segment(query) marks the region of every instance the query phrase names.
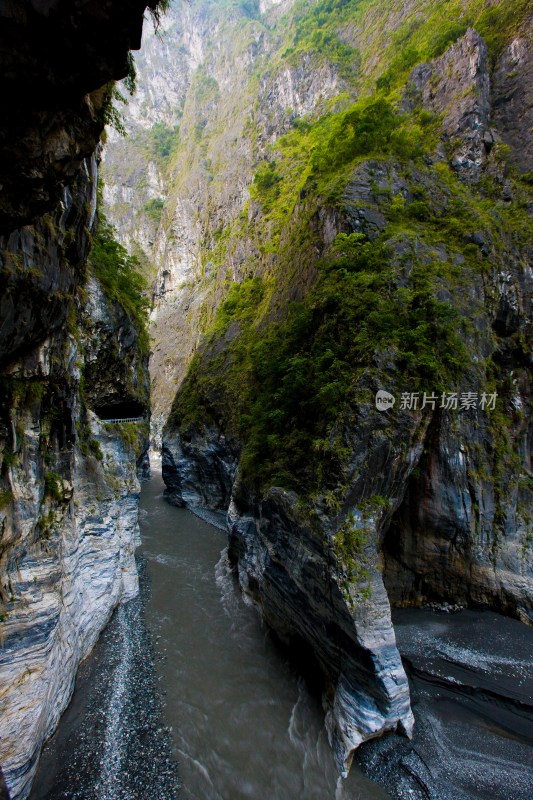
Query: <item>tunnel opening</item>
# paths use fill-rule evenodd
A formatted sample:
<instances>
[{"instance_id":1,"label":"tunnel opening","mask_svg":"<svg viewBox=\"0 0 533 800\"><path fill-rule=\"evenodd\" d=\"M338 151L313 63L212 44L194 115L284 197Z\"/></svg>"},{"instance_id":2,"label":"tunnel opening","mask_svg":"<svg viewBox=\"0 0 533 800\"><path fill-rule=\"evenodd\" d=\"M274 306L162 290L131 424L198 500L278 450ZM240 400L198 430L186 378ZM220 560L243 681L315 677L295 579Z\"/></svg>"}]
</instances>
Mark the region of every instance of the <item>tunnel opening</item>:
<instances>
[{"instance_id":1,"label":"tunnel opening","mask_svg":"<svg viewBox=\"0 0 533 800\"><path fill-rule=\"evenodd\" d=\"M115 403L97 406L93 410L102 421L108 421L120 419L125 420L143 418L147 416L147 411L144 405L136 401L127 400Z\"/></svg>"}]
</instances>

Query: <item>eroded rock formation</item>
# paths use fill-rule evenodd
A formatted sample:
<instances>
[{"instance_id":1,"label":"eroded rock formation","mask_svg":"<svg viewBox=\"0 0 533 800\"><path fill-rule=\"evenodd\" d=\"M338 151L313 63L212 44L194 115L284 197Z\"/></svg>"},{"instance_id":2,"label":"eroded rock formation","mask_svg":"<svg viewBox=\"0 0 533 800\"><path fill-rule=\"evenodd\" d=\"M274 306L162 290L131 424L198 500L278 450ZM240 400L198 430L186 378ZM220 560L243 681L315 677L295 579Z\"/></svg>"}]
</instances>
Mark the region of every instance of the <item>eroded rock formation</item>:
<instances>
[{"instance_id":1,"label":"eroded rock formation","mask_svg":"<svg viewBox=\"0 0 533 800\"><path fill-rule=\"evenodd\" d=\"M2 282L0 340L0 763L12 800L27 797L43 740L52 732L70 697L78 664L88 654L116 605L137 593L137 574L133 555L137 540L138 462L148 445L146 426L127 431L103 423L95 411L100 403L134 401L148 416L149 390L146 353L138 352L139 332L130 314L88 275L86 263L96 211L96 150L109 107L112 82L127 75L130 49L139 46L145 2L27 2L1 4L0 86L10 113L4 116L0 138L0 265Z\"/></svg>"}]
</instances>

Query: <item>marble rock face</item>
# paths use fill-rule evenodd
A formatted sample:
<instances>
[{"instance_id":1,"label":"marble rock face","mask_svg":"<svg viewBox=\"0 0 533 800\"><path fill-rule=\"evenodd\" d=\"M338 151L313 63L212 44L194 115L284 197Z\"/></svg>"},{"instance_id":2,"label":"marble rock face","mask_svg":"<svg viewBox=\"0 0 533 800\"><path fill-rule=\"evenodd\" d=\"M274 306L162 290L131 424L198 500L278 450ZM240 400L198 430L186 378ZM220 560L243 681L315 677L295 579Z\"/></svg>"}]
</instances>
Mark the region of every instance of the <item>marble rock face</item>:
<instances>
[{"instance_id":1,"label":"marble rock face","mask_svg":"<svg viewBox=\"0 0 533 800\"><path fill-rule=\"evenodd\" d=\"M43 741L52 733L71 695L78 663L88 654L117 604L138 592L134 550L137 543L138 457L148 447L142 426L135 445L116 428L105 426L94 412L101 405L116 402L115 394L147 411L148 390L147 357L139 353L137 329L128 313L93 282L88 288L87 260L96 213L98 143L103 130L110 83L128 74L129 50L140 46L144 10L156 1L96 2L68 4L23 0L2 5L0 33L0 86L10 113L2 122L0 133L0 271L1 277L0 324L0 766L11 800L27 797Z\"/></svg>"},{"instance_id":2,"label":"marble rock face","mask_svg":"<svg viewBox=\"0 0 533 800\"><path fill-rule=\"evenodd\" d=\"M50 502L42 497L42 485L32 469L39 456L26 446L24 463L9 469L14 502L8 516L1 514L3 525L17 518L26 543L6 567L10 596L5 606L2 643L0 649L0 759L12 800L27 797L43 742L54 730L71 696L78 664L91 650L116 605L136 595L138 584L134 553L138 540L137 506L140 487L137 479L134 459L118 437L107 433L93 415L92 432L103 453L102 461L74 452L70 480L63 480L57 491L62 494L60 502ZM26 438L37 450L39 424L36 420ZM32 531L45 514L48 520L35 539Z\"/></svg>"},{"instance_id":3,"label":"marble rock face","mask_svg":"<svg viewBox=\"0 0 533 800\"><path fill-rule=\"evenodd\" d=\"M106 425L89 407L98 401L97 390L107 401L120 386L142 406L146 403L147 359L138 354L137 337L125 312L93 283L86 309L69 326L55 331L29 354L11 361L2 374L4 392L1 405L0 452L1 484L0 530L1 534L0 577L1 624L0 659L0 762L12 800L21 800L28 795L42 744L55 728L71 696L78 664L87 656L118 603L136 596L138 585L134 551L139 541L137 514L140 489L137 473L138 455L147 450L148 440L143 427L139 425L137 448L117 425ZM95 368L100 379L85 389L83 376ZM110 347L111 329L116 324L116 347ZM11 247L25 238L10 238ZM35 240L42 238L37 223ZM58 231L64 211L59 209Z\"/></svg>"},{"instance_id":4,"label":"marble rock face","mask_svg":"<svg viewBox=\"0 0 533 800\"><path fill-rule=\"evenodd\" d=\"M259 608L265 620L298 658L307 662L320 677L328 733L341 773L347 775L354 751L362 742L396 728L410 736L414 722L410 706L408 682L396 646L388 599L378 566L377 547L379 534L375 525L369 536L365 558L370 568L362 602L360 585L346 586L345 575L333 552L334 531L325 519L314 525L300 512L296 494L273 488L259 504L239 485L237 447L211 429L185 437L168 433L164 440L163 472L167 487L167 499L177 505L228 509L229 553L243 590Z\"/></svg>"},{"instance_id":5,"label":"marble rock face","mask_svg":"<svg viewBox=\"0 0 533 800\"><path fill-rule=\"evenodd\" d=\"M357 586L346 591L329 545L327 533L319 526L309 526L298 511L296 495L273 488L254 516L242 509L242 502L231 501L228 516L230 531L230 558L236 566L241 586L258 606L264 618L297 657L307 658L318 667L324 682L323 699L328 735L341 773L346 776L351 764L353 753L361 743L394 729L411 736L414 720L410 706L408 682L397 650L387 594L379 571L373 568L365 582L365 600L357 597ZM368 543L369 562L376 545Z\"/></svg>"}]
</instances>

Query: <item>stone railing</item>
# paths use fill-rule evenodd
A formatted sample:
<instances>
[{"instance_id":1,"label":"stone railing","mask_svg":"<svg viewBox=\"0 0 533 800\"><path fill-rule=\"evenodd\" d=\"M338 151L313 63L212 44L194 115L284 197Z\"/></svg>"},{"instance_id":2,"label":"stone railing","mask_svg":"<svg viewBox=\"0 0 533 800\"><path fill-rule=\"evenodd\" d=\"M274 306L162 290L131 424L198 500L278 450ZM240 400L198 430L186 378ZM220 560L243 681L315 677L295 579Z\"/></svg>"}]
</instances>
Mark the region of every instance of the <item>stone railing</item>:
<instances>
[{"instance_id":1,"label":"stone railing","mask_svg":"<svg viewBox=\"0 0 533 800\"><path fill-rule=\"evenodd\" d=\"M102 420L103 423L108 424L120 423L131 422L140 422L144 420L144 417L138 416L139 417L119 418Z\"/></svg>"}]
</instances>

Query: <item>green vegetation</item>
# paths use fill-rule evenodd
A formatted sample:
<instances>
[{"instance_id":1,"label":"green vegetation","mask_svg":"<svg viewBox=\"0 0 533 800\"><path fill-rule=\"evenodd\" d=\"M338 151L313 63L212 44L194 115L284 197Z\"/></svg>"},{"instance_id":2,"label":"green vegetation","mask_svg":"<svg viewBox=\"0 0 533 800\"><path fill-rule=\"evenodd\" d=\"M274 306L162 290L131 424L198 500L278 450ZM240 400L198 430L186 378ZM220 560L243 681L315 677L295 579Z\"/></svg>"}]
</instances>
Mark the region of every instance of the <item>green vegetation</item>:
<instances>
[{"instance_id":1,"label":"green vegetation","mask_svg":"<svg viewBox=\"0 0 533 800\"><path fill-rule=\"evenodd\" d=\"M50 509L46 514L42 514L39 518L37 522L37 526L39 530L41 539L48 539L52 533L56 522L56 513L54 509Z\"/></svg>"},{"instance_id":2,"label":"green vegetation","mask_svg":"<svg viewBox=\"0 0 533 800\"><path fill-rule=\"evenodd\" d=\"M180 130L178 126L172 128L167 126L161 122L156 122L153 126L150 132L150 149L154 156L159 159L168 159L176 150L180 142Z\"/></svg>"},{"instance_id":3,"label":"green vegetation","mask_svg":"<svg viewBox=\"0 0 533 800\"><path fill-rule=\"evenodd\" d=\"M485 6L473 24L476 29L486 41L490 55L494 61L512 36L520 22L531 10L530 0L505 0L507 1L490 7Z\"/></svg>"},{"instance_id":4,"label":"green vegetation","mask_svg":"<svg viewBox=\"0 0 533 800\"><path fill-rule=\"evenodd\" d=\"M407 114L401 100L410 71L419 62L439 56L473 24L486 39L493 58L525 15L523 0L487 7L485 0L420 1L400 16L393 3L373 0L303 0L294 4L268 34L277 38L270 74L301 64L303 57L335 65L344 81L341 95L319 102L311 116L294 120L291 129L268 148L252 114L245 132L253 146L260 141L249 203L235 219L215 220L219 227L213 234L209 209L219 208L216 188L208 190L203 260L208 297L203 322L208 334L174 403L173 418L184 433L191 426L211 422L243 443L242 475L261 492L272 484L296 490L302 496L330 497L333 505L341 506L336 488L346 484L347 430L352 429L362 404L371 409L371 387L380 383L422 392L453 391L467 377L485 381L487 365L477 355L491 343L477 299L494 269L504 269L510 253L526 240L528 225L525 196L530 175L517 180L516 203L503 203L496 172L475 187L464 184L437 153L442 119L419 107ZM222 140L216 84L199 72L193 100L198 139L182 157L187 169L204 169L214 183L226 164L216 145ZM364 229L368 233L341 233L327 249L321 236L323 219L347 230ZM382 217L377 227L353 222L350 211ZM491 156L508 178L505 148L495 147ZM351 206L345 192L353 180L356 197L360 177L365 189ZM357 549L357 535L350 529L338 544ZM234 261L241 276L261 275L232 282ZM476 241L490 242L490 258ZM368 173L385 175L368 182ZM282 122L295 118L290 108ZM394 425L398 408L388 414ZM213 318L212 309L225 297Z\"/></svg>"},{"instance_id":5,"label":"green vegetation","mask_svg":"<svg viewBox=\"0 0 533 800\"><path fill-rule=\"evenodd\" d=\"M395 381L398 375L414 391L441 391L458 385L463 374L473 367L465 339L474 309L461 301L486 265L477 246L470 243L469 232L482 230L501 252L502 264L508 235L517 242L527 237L527 219L519 209L489 200L467 188L443 162L429 170L421 164L416 168L426 187L409 184L413 198L409 201L385 189L379 201L390 222L373 242L356 233L338 235L328 256L315 263L319 275L303 300L285 307L281 322L267 324L268 310L275 297L299 277L289 266L299 263L297 251L314 245L305 214L283 247L277 247L279 261L275 282L255 279L232 285L211 329L211 342L225 338L225 345L194 359L188 379L177 397L174 414L183 429L193 422L211 420L228 428L244 441L243 470L248 479L264 486L272 484L313 492L336 483L345 453L335 430L339 419L348 419L361 376L379 375L380 364L388 363L386 381ZM285 192L285 161L265 162L255 181L256 197L266 198L273 190ZM283 228L284 214L277 203L264 201L266 218ZM351 161L348 170L338 169L337 192L354 172ZM389 125L389 110L385 105L377 116ZM406 160L405 175L413 175L413 159ZM395 160L397 170L404 162ZM316 162L316 150L309 157Z\"/></svg>"},{"instance_id":6,"label":"green vegetation","mask_svg":"<svg viewBox=\"0 0 533 800\"><path fill-rule=\"evenodd\" d=\"M207 127L215 115L214 112L220 97L220 91L217 81L207 73L204 66L200 66L193 75L189 92L193 109L193 115L195 121L193 131L193 140L198 143L202 142Z\"/></svg>"},{"instance_id":7,"label":"green vegetation","mask_svg":"<svg viewBox=\"0 0 533 800\"><path fill-rule=\"evenodd\" d=\"M144 212L147 217L151 220L157 224L160 222L164 206L164 201L159 198L151 198L144 206Z\"/></svg>"},{"instance_id":8,"label":"green vegetation","mask_svg":"<svg viewBox=\"0 0 533 800\"><path fill-rule=\"evenodd\" d=\"M275 283L256 278L232 285L214 320L205 354L195 357L188 378L177 397L173 413L183 430L194 422L214 421L244 440L243 475L258 486L278 485L306 492L326 491L338 481L346 454L336 429L341 418L348 423L354 402L362 402L358 387L362 375L379 377L381 369L386 369L386 382L401 380L414 391L440 392L458 385L464 373L473 368L470 349L464 344L476 309L464 301L486 264L469 238L469 231L482 231L501 252L498 256L504 264L506 240L526 241L528 220L523 211L483 197L463 184L444 162L429 170L421 162L416 168L424 186L410 185L412 200L384 189L379 201L389 220L382 233L370 242L363 234L338 234L327 256L316 262L317 278L303 300L284 306L281 322L268 323L268 310L275 298L298 277L289 265L299 263L297 251L314 245L305 214L293 230L293 236L276 249L279 259ZM265 218L286 232L287 211L280 211L288 170L285 160L264 163L255 178L255 197L263 199ZM344 170L341 154L334 156L341 163L336 184L337 193L353 173L353 162ZM371 125L382 119L390 131L390 109L380 104L378 114L371 114ZM395 158L395 166L411 177L416 156L405 161ZM327 180L328 168L321 166L315 149L309 156ZM272 191L279 192L277 203L272 198ZM214 345L224 337L224 348ZM381 158L384 169L391 162Z\"/></svg>"},{"instance_id":9,"label":"green vegetation","mask_svg":"<svg viewBox=\"0 0 533 800\"><path fill-rule=\"evenodd\" d=\"M374 495L361 502L359 508L349 513L341 526L330 542L340 571L340 586L346 600L353 608L367 601L371 596L371 590L370 579L373 567L371 554L376 528L380 517L389 507L388 501L380 495Z\"/></svg>"},{"instance_id":10,"label":"green vegetation","mask_svg":"<svg viewBox=\"0 0 533 800\"><path fill-rule=\"evenodd\" d=\"M178 399L176 411L185 427L201 409L211 414L218 378L218 391L239 421L237 433L246 440L242 467L247 477L263 485L270 483L291 488L316 487L317 482L335 480L342 454L329 439L334 422L353 400L353 388L361 374L370 368L380 350L387 353L415 389L437 390L454 384L469 360L459 334L459 316L449 304L434 298L443 267L440 263L414 265L408 287L396 286L400 267L392 265L384 237L374 244L352 237L339 237L331 257L321 262L319 278L302 303L292 303L283 322L260 330L253 323L264 292L258 279L233 287L217 315L213 329L216 336L238 322L241 334L232 341L224 358L209 363L204 376L198 361Z\"/></svg>"},{"instance_id":11,"label":"green vegetation","mask_svg":"<svg viewBox=\"0 0 533 800\"><path fill-rule=\"evenodd\" d=\"M91 437L87 443L90 453L99 461L103 461L103 454L99 442L95 439Z\"/></svg>"},{"instance_id":12,"label":"green vegetation","mask_svg":"<svg viewBox=\"0 0 533 800\"><path fill-rule=\"evenodd\" d=\"M5 475L7 471L17 463L19 457L17 453L13 452L13 450L7 447L3 452L1 457L2 461L2 475Z\"/></svg>"},{"instance_id":13,"label":"green vegetation","mask_svg":"<svg viewBox=\"0 0 533 800\"><path fill-rule=\"evenodd\" d=\"M79 391L82 408L82 412L79 420L77 424L77 440L78 446L82 454L86 457L94 457L99 461L103 461L103 454L99 442L93 436L87 418L87 399L85 389L85 379L82 373L79 385Z\"/></svg>"},{"instance_id":14,"label":"green vegetation","mask_svg":"<svg viewBox=\"0 0 533 800\"><path fill-rule=\"evenodd\" d=\"M294 480L293 476L305 472L312 452L324 458L323 444L340 412L352 395L351 388L363 370L371 364L377 352L386 350L415 388L436 388L453 383L466 359L466 353L457 331L457 315L448 304L437 301L434 296L438 265L418 265L413 269L409 287L396 288L395 268L390 265L386 245L360 244L356 257L349 255L324 261L319 279L303 303L293 305L284 324L276 328L254 348L254 379L261 388L253 406L245 461L265 481L272 463L285 466L273 477L276 482Z\"/></svg>"},{"instance_id":15,"label":"green vegetation","mask_svg":"<svg viewBox=\"0 0 533 800\"><path fill-rule=\"evenodd\" d=\"M137 459L141 456L149 433L149 423L144 421L139 423L129 422L105 426L109 432L119 437L127 448L133 451Z\"/></svg>"},{"instance_id":16,"label":"green vegetation","mask_svg":"<svg viewBox=\"0 0 533 800\"><path fill-rule=\"evenodd\" d=\"M332 546L340 571L340 586L346 600L352 607L356 606L367 601L371 595L370 579L371 575L371 559L366 551L373 531L374 511L366 504L361 512L350 512L332 540ZM384 504L383 498L379 498ZM375 498L370 498L371 502Z\"/></svg>"},{"instance_id":17,"label":"green vegetation","mask_svg":"<svg viewBox=\"0 0 533 800\"><path fill-rule=\"evenodd\" d=\"M488 46L490 56L494 60L512 37L516 29L527 13L528 0L508 0L487 8L486 0L471 0L465 3L460 0L441 0L441 2L426 2L417 15L410 16L395 32L391 45L379 54L376 50L380 35L375 35L375 40L366 54L369 61L376 61L382 70L378 77L377 86L388 90L400 88L405 81L411 68L416 64L442 55L448 47L460 38L468 28L475 28L484 38Z\"/></svg>"},{"instance_id":18,"label":"green vegetation","mask_svg":"<svg viewBox=\"0 0 533 800\"><path fill-rule=\"evenodd\" d=\"M275 144L276 160L262 162L258 167L251 190L252 197L260 202L264 213L264 222L269 225L268 236L274 243L290 221L295 209L303 196L320 196L332 204L341 204L343 191L354 169L360 161L372 156L379 158L390 155L405 163L420 160L436 145L439 128L439 119L421 109L411 114L399 113L391 101L379 94L369 98L363 98L342 111L325 114L316 120L299 123L294 130L279 139Z\"/></svg>"},{"instance_id":19,"label":"green vegetation","mask_svg":"<svg viewBox=\"0 0 533 800\"><path fill-rule=\"evenodd\" d=\"M346 79L355 78L359 67L360 59L358 50L345 42L340 38L338 30L340 21L347 18L348 9L352 12L361 4L362 0L323 0L312 5L299 3L296 9L293 40L291 45L285 50L283 57L296 65L305 53L312 54L321 61L326 61L336 66L341 76Z\"/></svg>"},{"instance_id":20,"label":"green vegetation","mask_svg":"<svg viewBox=\"0 0 533 800\"><path fill-rule=\"evenodd\" d=\"M231 285L226 299L221 305L217 314L214 330L226 330L230 323L238 321L252 321L256 313L257 307L263 296L264 292L263 284L260 278L256 276L239 284L235 283Z\"/></svg>"},{"instance_id":21,"label":"green vegetation","mask_svg":"<svg viewBox=\"0 0 533 800\"><path fill-rule=\"evenodd\" d=\"M263 196L272 189L282 180L282 176L276 171L274 162L264 162L259 166L254 178L253 186L256 190L256 196L260 197Z\"/></svg>"},{"instance_id":22,"label":"green vegetation","mask_svg":"<svg viewBox=\"0 0 533 800\"><path fill-rule=\"evenodd\" d=\"M149 305L146 282L141 274L138 260L128 254L127 250L116 240L113 226L109 224L104 215L100 212L97 226L88 260L89 267L99 282L108 299L119 304L129 316L138 331L138 348L141 353L147 353L149 349L149 336L147 326L147 317Z\"/></svg>"},{"instance_id":23,"label":"green vegetation","mask_svg":"<svg viewBox=\"0 0 533 800\"><path fill-rule=\"evenodd\" d=\"M195 99L198 104L202 105L211 103L219 97L219 87L216 79L209 75L200 67L196 72L193 79L193 90Z\"/></svg>"},{"instance_id":24,"label":"green vegetation","mask_svg":"<svg viewBox=\"0 0 533 800\"><path fill-rule=\"evenodd\" d=\"M24 380L2 376L0 379L0 390L5 400L10 408L17 407L26 407L41 402L47 390L47 381L36 379Z\"/></svg>"},{"instance_id":25,"label":"green vegetation","mask_svg":"<svg viewBox=\"0 0 533 800\"><path fill-rule=\"evenodd\" d=\"M64 498L63 485L63 481L62 476L54 472L47 472L44 476L44 496L57 502L61 502Z\"/></svg>"},{"instance_id":26,"label":"green vegetation","mask_svg":"<svg viewBox=\"0 0 533 800\"><path fill-rule=\"evenodd\" d=\"M81 453L86 457L92 456L99 461L102 461L103 455L101 448L97 440L93 438L88 427L89 426L82 426L81 430L78 431L79 435L78 439L78 443Z\"/></svg>"},{"instance_id":27,"label":"green vegetation","mask_svg":"<svg viewBox=\"0 0 533 800\"><path fill-rule=\"evenodd\" d=\"M128 101L118 88L115 82L110 82L106 87L104 101L102 106L101 117L103 125L112 127L121 137L126 137L127 133L124 124L124 117L115 103L120 103L126 105ZM131 64L134 64L132 59Z\"/></svg>"},{"instance_id":28,"label":"green vegetation","mask_svg":"<svg viewBox=\"0 0 533 800\"><path fill-rule=\"evenodd\" d=\"M394 21L387 12L395 6L380 0L321 0L313 4L300 0L282 22L287 27L288 46L284 53L285 59L296 61L305 52L315 52L321 57L336 65L344 79L361 82L366 89L371 89L373 81L378 80L378 88L389 91L397 89L404 83L410 69L418 63L440 56L447 48L464 34L469 27L473 27L485 38L491 58L495 59L526 15L529 4L528 0L507 0L488 7L486 0L425 0L406 13L401 23L394 29ZM351 30L355 31L359 52L350 44Z\"/></svg>"},{"instance_id":29,"label":"green vegetation","mask_svg":"<svg viewBox=\"0 0 533 800\"><path fill-rule=\"evenodd\" d=\"M0 510L5 510L13 501L13 495L12 491L8 490L6 491L0 491Z\"/></svg>"},{"instance_id":30,"label":"green vegetation","mask_svg":"<svg viewBox=\"0 0 533 800\"><path fill-rule=\"evenodd\" d=\"M327 175L352 163L357 159L375 153L381 156L390 154L404 160L413 160L427 152L435 142L435 119L426 113L415 115L400 114L389 101L379 95L369 100L360 101L344 112L328 118L326 130L321 131L321 145L314 148L311 162L313 174Z\"/></svg>"}]
</instances>

